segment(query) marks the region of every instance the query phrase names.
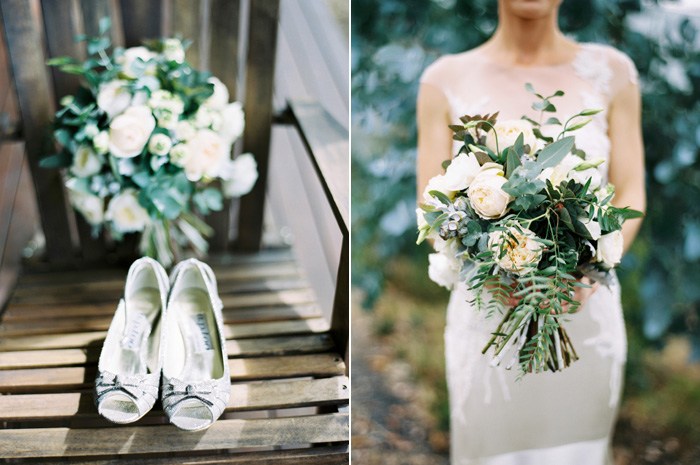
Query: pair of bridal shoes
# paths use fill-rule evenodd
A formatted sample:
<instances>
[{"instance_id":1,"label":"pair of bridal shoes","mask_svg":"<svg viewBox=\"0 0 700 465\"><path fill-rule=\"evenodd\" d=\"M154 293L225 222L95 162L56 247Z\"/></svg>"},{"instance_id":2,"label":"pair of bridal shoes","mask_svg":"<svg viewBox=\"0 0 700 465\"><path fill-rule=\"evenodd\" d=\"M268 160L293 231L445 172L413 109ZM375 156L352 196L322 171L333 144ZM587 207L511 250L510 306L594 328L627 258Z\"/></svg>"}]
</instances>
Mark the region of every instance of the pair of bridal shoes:
<instances>
[{"instance_id":1,"label":"pair of bridal shoes","mask_svg":"<svg viewBox=\"0 0 700 465\"><path fill-rule=\"evenodd\" d=\"M178 264L169 277L157 261L145 257L135 261L130 268L126 281L124 295L119 303L109 329L100 355L95 386L95 401L100 415L115 423L123 424L137 421L152 409L159 395L165 412L171 423L184 430L197 431L208 427L221 416L228 402L230 391L230 377L223 330L222 303L218 295L216 280L211 268L200 260L188 259Z\"/></svg>"}]
</instances>

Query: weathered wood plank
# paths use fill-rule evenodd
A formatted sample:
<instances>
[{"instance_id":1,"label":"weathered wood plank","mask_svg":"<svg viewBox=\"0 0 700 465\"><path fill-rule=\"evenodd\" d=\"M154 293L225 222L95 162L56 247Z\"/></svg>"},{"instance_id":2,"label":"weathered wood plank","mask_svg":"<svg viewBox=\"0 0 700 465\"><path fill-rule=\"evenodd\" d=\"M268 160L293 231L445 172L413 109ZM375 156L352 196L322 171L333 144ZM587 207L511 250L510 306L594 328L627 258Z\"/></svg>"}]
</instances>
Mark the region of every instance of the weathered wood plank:
<instances>
[{"instance_id":1,"label":"weathered wood plank","mask_svg":"<svg viewBox=\"0 0 700 465\"><path fill-rule=\"evenodd\" d=\"M195 68L199 68L201 63L200 58L202 50L201 38L202 38L201 18L202 8L204 0L170 0L172 4L172 23L171 36L178 36L184 39L188 39L193 41L192 45L186 52L186 58Z\"/></svg>"},{"instance_id":2,"label":"weathered wood plank","mask_svg":"<svg viewBox=\"0 0 700 465\"><path fill-rule=\"evenodd\" d=\"M334 354L313 354L307 355L280 356L243 359L228 359L232 380L239 381L292 378L297 377L327 377L344 375L345 365L340 357ZM9 393L19 393L59 391L82 389L93 385L97 367L89 367L67 367L0 370L0 392Z\"/></svg>"},{"instance_id":3,"label":"weathered wood plank","mask_svg":"<svg viewBox=\"0 0 700 465\"><path fill-rule=\"evenodd\" d=\"M344 355L346 362L348 361L350 329L349 324L350 300L349 288L350 284L350 277L349 236L346 231L343 237L343 242L336 280L336 285L331 320L331 333L336 343L339 352Z\"/></svg>"},{"instance_id":4,"label":"weathered wood plank","mask_svg":"<svg viewBox=\"0 0 700 465\"><path fill-rule=\"evenodd\" d=\"M110 34L113 46L123 46L124 42L123 30L121 20L121 15L119 9L118 0L81 0L81 6L85 33L90 37L97 37L99 34L99 21L104 17L109 17L111 21L111 25Z\"/></svg>"},{"instance_id":5,"label":"weathered wood plank","mask_svg":"<svg viewBox=\"0 0 700 465\"><path fill-rule=\"evenodd\" d=\"M126 47L131 47L140 45L144 39L151 39L161 37L161 20L162 4L161 0L153 0L149 1L137 0L120 0L120 5L124 35L124 42Z\"/></svg>"},{"instance_id":6,"label":"weathered wood plank","mask_svg":"<svg viewBox=\"0 0 700 465\"><path fill-rule=\"evenodd\" d=\"M296 101L292 99L290 105L296 120L300 134L308 151L327 199L342 231L347 233L349 222L349 179L348 175L349 157L349 138L348 131L335 121L323 108L318 102L308 101Z\"/></svg>"},{"instance_id":7,"label":"weathered wood plank","mask_svg":"<svg viewBox=\"0 0 700 465\"><path fill-rule=\"evenodd\" d=\"M238 221L239 229L236 245L239 249L252 251L259 250L261 243L269 154L272 114L272 101L279 7L279 0L268 0L264 2L251 2L250 10L248 51L246 61L246 93L245 102L246 126L243 143L244 151L254 153L258 165L259 177L253 191L241 198Z\"/></svg>"},{"instance_id":8,"label":"weathered wood plank","mask_svg":"<svg viewBox=\"0 0 700 465\"><path fill-rule=\"evenodd\" d=\"M64 305L72 303L86 303L112 301L117 302L122 297L124 290L124 280L115 280L91 285L76 284L61 286L45 287L39 292L35 289L19 289L13 295L12 304L27 305L55 304ZM220 281L218 287L220 295L269 292L293 290L298 290L308 287L308 282L298 277L290 278L269 278L239 281L232 280Z\"/></svg>"},{"instance_id":9,"label":"weathered wood plank","mask_svg":"<svg viewBox=\"0 0 700 465\"><path fill-rule=\"evenodd\" d=\"M69 56L81 61L85 59L86 53L84 43L75 41L75 37L84 31L80 5L78 0L41 0L43 22L49 57ZM85 260L101 260L106 254L103 234L93 238L92 228L80 214L75 214L77 229L80 240L80 253ZM80 85L79 76L62 72L57 67L52 67L50 72L52 73L55 105L58 108L60 99L67 95L75 95Z\"/></svg>"},{"instance_id":10,"label":"weathered wood plank","mask_svg":"<svg viewBox=\"0 0 700 465\"><path fill-rule=\"evenodd\" d=\"M220 256L211 256L208 260L218 279L224 279L228 276L263 275L270 272L269 276L274 276L276 267L287 270L295 266L294 257L290 249L283 249L265 250L252 254L240 254ZM25 287L66 284L97 282L107 279L113 279L124 280L128 269L124 268L115 268L64 270L60 273L50 272L37 272L25 274L18 287Z\"/></svg>"},{"instance_id":11,"label":"weathered wood plank","mask_svg":"<svg viewBox=\"0 0 700 465\"><path fill-rule=\"evenodd\" d=\"M27 283L28 274L24 276L18 283L13 295L21 298L30 295L34 295L38 293L60 296L67 295L110 292L118 294L124 290L126 270L108 272L94 272L103 279L87 279L87 276L76 275L78 279L68 280L64 282L41 282ZM266 266L251 268L215 271L221 293L246 290L246 286L261 286L265 283L286 280L299 280L303 279L297 266L292 263L275 266Z\"/></svg>"},{"instance_id":12,"label":"weathered wood plank","mask_svg":"<svg viewBox=\"0 0 700 465\"><path fill-rule=\"evenodd\" d=\"M239 0L211 0L210 28L211 34L211 42L209 64L209 68L213 75L219 78L226 86L232 101L236 99L238 73L238 56L239 34L240 6ZM223 209L219 212L213 212L207 217L207 222L214 230L214 234L209 241L211 252L220 252L228 249L231 236L231 200L225 200Z\"/></svg>"},{"instance_id":13,"label":"weathered wood plank","mask_svg":"<svg viewBox=\"0 0 700 465\"><path fill-rule=\"evenodd\" d=\"M74 456L93 456L132 453L152 453L182 451L197 451L254 447L273 445L277 446L347 441L349 433L349 419L347 414L338 413L303 417L245 420L219 420L203 433L184 433L171 426L160 426L87 429L53 428L35 428L0 431L0 450L7 451L6 458Z\"/></svg>"},{"instance_id":14,"label":"weathered wood plank","mask_svg":"<svg viewBox=\"0 0 700 465\"><path fill-rule=\"evenodd\" d=\"M266 465L345 465L349 463L348 444L339 444L330 446L313 447L289 450L267 451L246 451L242 453L230 453L214 455L203 455L179 457L189 465L230 465L243 464ZM66 459L42 461L42 465L121 465L125 463L123 459L118 458L112 459L84 460L74 458ZM141 455L138 459L138 465L172 465L174 460L178 459L178 455L165 458L146 458Z\"/></svg>"},{"instance_id":15,"label":"weathered wood plank","mask_svg":"<svg viewBox=\"0 0 700 465\"><path fill-rule=\"evenodd\" d=\"M62 182L58 171L41 169L38 164L41 158L53 152L53 143L51 139L50 124L53 114L50 104L50 94L40 31L31 10L32 3L22 0L1 0L0 6L7 47L12 69L22 121L22 132L26 141L25 146L35 188L42 226L45 231L51 231L46 236L46 253L49 260L54 263L66 263L72 259L73 248Z\"/></svg>"},{"instance_id":16,"label":"weathered wood plank","mask_svg":"<svg viewBox=\"0 0 700 465\"><path fill-rule=\"evenodd\" d=\"M328 334L312 334L300 336L270 337L253 339L229 340L226 345L229 358L318 353L333 350L334 344ZM96 346L88 349L74 348L0 352L0 369L39 368L81 365L97 362L102 347Z\"/></svg>"},{"instance_id":17,"label":"weathered wood plank","mask_svg":"<svg viewBox=\"0 0 700 465\"><path fill-rule=\"evenodd\" d=\"M6 312L7 321L19 315L33 312L41 314L45 319L60 315L67 316L108 315L113 314L117 300L117 296L111 298L106 302L64 304L57 300L51 300L37 294L35 303L15 303L11 301L8 305ZM308 304L315 302L315 297L310 289L274 291L234 295L221 295L225 308L235 309L240 308L287 305L288 306Z\"/></svg>"},{"instance_id":18,"label":"weathered wood plank","mask_svg":"<svg viewBox=\"0 0 700 465\"><path fill-rule=\"evenodd\" d=\"M69 348L100 347L107 331L92 331L94 332L72 333L53 335L42 335L7 337L0 338L0 351L14 351ZM224 327L226 339L237 339L298 334L319 333L326 332L329 328L328 322L323 318L312 318L303 320L274 322L254 323L235 325L227 325Z\"/></svg>"},{"instance_id":19,"label":"weathered wood plank","mask_svg":"<svg viewBox=\"0 0 700 465\"><path fill-rule=\"evenodd\" d=\"M272 382L261 382L234 384L231 388L231 395L226 411L240 411L304 407L347 403L349 399L348 379L342 375L334 378ZM92 391L83 393L23 394L0 396L0 421L56 420L79 416L97 416ZM152 415L162 415L160 408Z\"/></svg>"},{"instance_id":20,"label":"weathered wood plank","mask_svg":"<svg viewBox=\"0 0 700 465\"><path fill-rule=\"evenodd\" d=\"M112 315L98 316L56 317L50 319L42 318L23 320L14 320L0 324L0 337L28 335L72 333L87 331L96 331L107 330L112 320ZM322 317L322 312L318 306L310 304L308 305L282 306L240 309L226 309L223 313L225 324L236 324L260 322L292 320Z\"/></svg>"}]
</instances>

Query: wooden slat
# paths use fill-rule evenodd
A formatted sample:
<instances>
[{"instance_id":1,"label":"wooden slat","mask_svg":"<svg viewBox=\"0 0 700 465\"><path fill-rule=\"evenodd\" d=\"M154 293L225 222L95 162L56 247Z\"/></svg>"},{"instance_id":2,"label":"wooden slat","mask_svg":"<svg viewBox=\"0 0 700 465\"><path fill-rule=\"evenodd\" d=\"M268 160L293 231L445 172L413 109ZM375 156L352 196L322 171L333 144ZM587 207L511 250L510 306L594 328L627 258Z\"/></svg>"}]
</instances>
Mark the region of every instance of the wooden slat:
<instances>
[{"instance_id":1,"label":"wooden slat","mask_svg":"<svg viewBox=\"0 0 700 465\"><path fill-rule=\"evenodd\" d=\"M93 331L95 332L72 333L53 335L44 335L9 337L0 338L0 351L14 351L69 348L100 347L107 331ZM225 326L225 335L227 339L255 338L257 337L314 333L323 333L329 329L329 325L324 318L313 318L304 320L242 324Z\"/></svg>"},{"instance_id":2,"label":"wooden slat","mask_svg":"<svg viewBox=\"0 0 700 465\"><path fill-rule=\"evenodd\" d=\"M244 151L254 153L258 165L259 177L255 186L249 194L241 198L238 221L239 228L237 242L237 248L250 251L259 250L261 243L268 165L272 115L272 98L279 9L279 0L268 0L264 2L252 2L250 6L249 37L246 64L246 91L245 102L246 126L243 143Z\"/></svg>"},{"instance_id":3,"label":"wooden slat","mask_svg":"<svg viewBox=\"0 0 700 465\"><path fill-rule=\"evenodd\" d=\"M348 175L349 157L349 138L347 130L338 124L323 108L318 102L290 100L290 105L298 125L300 134L306 146L328 201L342 231L347 232L349 223L349 179Z\"/></svg>"},{"instance_id":4,"label":"wooden slat","mask_svg":"<svg viewBox=\"0 0 700 465\"><path fill-rule=\"evenodd\" d=\"M44 30L50 57L69 56L83 62L86 56L86 51L83 43L76 42L75 37L84 32L79 0L42 0L42 14L44 21ZM83 258L88 261L95 261L102 260L106 254L103 234L93 238L92 228L81 214L75 214L77 229L80 240L80 252ZM57 67L52 67L51 72L53 79L54 99L56 107L63 96L75 94L80 86L78 76L62 72Z\"/></svg>"},{"instance_id":5,"label":"wooden slat","mask_svg":"<svg viewBox=\"0 0 700 465\"><path fill-rule=\"evenodd\" d=\"M229 358L317 353L329 351L334 347L332 339L326 334L310 334L312 335L261 338L256 339L228 340L226 346ZM81 365L88 363L97 363L99 356L102 347L96 346L88 349L76 348L0 352L0 369L39 368Z\"/></svg>"},{"instance_id":6,"label":"wooden slat","mask_svg":"<svg viewBox=\"0 0 700 465\"><path fill-rule=\"evenodd\" d=\"M213 75L219 78L226 86L232 101L236 99L238 71L238 56L239 34L240 6L239 0L211 0L211 13L210 17L211 43L215 45L210 48L209 68ZM227 250L230 241L231 231L231 200L225 200L223 209L219 212L213 212L207 217L207 222L215 231L209 241L211 252L219 252Z\"/></svg>"},{"instance_id":7,"label":"wooden slat","mask_svg":"<svg viewBox=\"0 0 700 465\"><path fill-rule=\"evenodd\" d=\"M202 49L200 16L204 0L171 0L172 4L172 29L170 35L192 40L193 42L192 46L187 50L186 55L187 60L196 68L200 68L200 57Z\"/></svg>"},{"instance_id":8,"label":"wooden slat","mask_svg":"<svg viewBox=\"0 0 700 465\"><path fill-rule=\"evenodd\" d=\"M290 450L264 451L248 451L236 454L232 453L212 455L203 455L180 457L183 463L190 465L234 465L243 464L266 465L345 465L349 463L348 451L350 446L346 443L328 446L303 448ZM104 460L82 460L73 458L71 459L47 460L42 461L42 465L117 465L125 463L122 459ZM141 456L138 459L138 465L172 465L174 457L163 458L148 458Z\"/></svg>"},{"instance_id":9,"label":"wooden slat","mask_svg":"<svg viewBox=\"0 0 700 465\"><path fill-rule=\"evenodd\" d=\"M99 22L102 17L109 17L111 20L111 25L110 34L113 46L123 46L124 42L123 31L121 21L121 15L119 11L118 0L81 0L81 6L85 33L91 37L97 37L99 34Z\"/></svg>"},{"instance_id":10,"label":"wooden slat","mask_svg":"<svg viewBox=\"0 0 700 465\"><path fill-rule=\"evenodd\" d=\"M8 322L0 324L0 337L27 335L54 334L88 331L96 331L107 330L112 320L112 316L81 316L77 317L56 317L51 319L41 318ZM315 305L282 306L242 309L230 309L223 312L225 324L235 324L317 318L322 316L321 310Z\"/></svg>"},{"instance_id":11,"label":"wooden slat","mask_svg":"<svg viewBox=\"0 0 700 465\"><path fill-rule=\"evenodd\" d=\"M125 278L127 273L127 269L112 268L112 269L73 271L64 271L59 274L46 273L26 274L18 285L19 292L25 290L29 293L35 293L37 287L45 288L49 290L69 286L98 286L102 290L106 285L115 288L123 288ZM267 278L298 276L300 272L295 262L291 261L245 265L234 267L213 267L218 282L245 281Z\"/></svg>"},{"instance_id":12,"label":"wooden slat","mask_svg":"<svg viewBox=\"0 0 700 465\"><path fill-rule=\"evenodd\" d=\"M86 429L52 428L36 428L0 431L0 450L7 451L6 458L73 456L93 456L132 453L153 453L183 451L196 451L266 446L273 445L277 446L347 441L349 433L349 415L338 413L303 417L245 420L219 420L203 433L184 433L171 426L159 426Z\"/></svg>"},{"instance_id":13,"label":"wooden slat","mask_svg":"<svg viewBox=\"0 0 700 465\"><path fill-rule=\"evenodd\" d=\"M124 36L124 43L126 47L131 47L140 45L144 39L160 38L161 34L161 19L162 5L161 0L151 0L147 1L139 0L120 0L120 8L122 15L122 20Z\"/></svg>"},{"instance_id":14,"label":"wooden slat","mask_svg":"<svg viewBox=\"0 0 700 465\"><path fill-rule=\"evenodd\" d=\"M73 303L87 303L111 301L116 302L123 296L124 281L120 280L102 283L97 283L93 286L78 284L48 288L43 288L40 293L35 289L24 289L14 293L12 303L18 305L38 305L55 303L61 305L65 305ZM309 283L299 278L291 279L264 279L241 281L226 281L219 284L219 294L223 296L233 294L277 292L306 289Z\"/></svg>"},{"instance_id":15,"label":"wooden slat","mask_svg":"<svg viewBox=\"0 0 700 465\"><path fill-rule=\"evenodd\" d=\"M228 359L232 380L237 381L290 378L299 377L327 377L345 375L345 365L339 356L332 354L314 354L310 355L279 356L243 359ZM0 370L0 392L10 393L14 392L21 393L56 391L86 388L93 385L96 372L96 367L70 367Z\"/></svg>"},{"instance_id":16,"label":"wooden slat","mask_svg":"<svg viewBox=\"0 0 700 465\"><path fill-rule=\"evenodd\" d=\"M82 316L62 318L26 320L0 324L0 337L39 334L49 334L72 333L79 331L106 331L112 321L112 316ZM240 310L229 310L224 312L224 323L229 324L255 323L270 321L295 320L310 318L317 318L322 316L321 309L314 305L284 307L286 306L255 308Z\"/></svg>"},{"instance_id":17,"label":"wooden slat","mask_svg":"<svg viewBox=\"0 0 700 465\"><path fill-rule=\"evenodd\" d=\"M253 254L238 254L209 257L209 263L213 268L218 279L226 279L230 276L234 276L238 279L243 279L246 275L255 276L261 276L265 275L276 276L276 269L288 271L295 266L294 257L289 249L280 249L266 250ZM63 270L59 273L53 272L36 272L24 275L18 286L23 287L43 286L48 284L53 286L67 284L98 282L108 279L119 280L123 283L129 267L118 268L96 269Z\"/></svg>"},{"instance_id":18,"label":"wooden slat","mask_svg":"<svg viewBox=\"0 0 700 465\"><path fill-rule=\"evenodd\" d=\"M22 130L26 143L26 149L35 187L42 226L46 234L46 253L51 262L58 263L71 261L73 249L62 182L58 171L41 169L38 165L40 159L54 151L50 131L50 124L53 114L50 104L50 94L41 37L37 24L32 15L31 3L24 0L1 0L0 5L4 29L22 120Z\"/></svg>"},{"instance_id":19,"label":"wooden slat","mask_svg":"<svg viewBox=\"0 0 700 465\"><path fill-rule=\"evenodd\" d=\"M231 395L226 411L240 411L305 407L347 403L349 398L348 379L342 375L334 378L234 384L231 388ZM76 393L36 394L22 394L7 396L0 396L0 421L54 420L78 416L97 416L92 392ZM154 411L153 415L162 415L162 411Z\"/></svg>"},{"instance_id":20,"label":"wooden slat","mask_svg":"<svg viewBox=\"0 0 700 465\"><path fill-rule=\"evenodd\" d=\"M25 301L21 303L10 302L6 311L6 315L11 318L19 314L35 313L41 315L45 318L62 316L110 315L114 312L117 299L113 297L106 302L63 304L59 301L49 299L38 294L31 303ZM296 305L312 303L315 299L312 291L308 289L273 291L235 295L225 295L221 296L225 308L237 308L284 305Z\"/></svg>"},{"instance_id":21,"label":"wooden slat","mask_svg":"<svg viewBox=\"0 0 700 465\"><path fill-rule=\"evenodd\" d=\"M70 56L80 61L84 60L86 55L84 44L75 41L76 35L83 33L83 27L80 9L79 0L41 0L42 12L44 23L44 30L49 57ZM53 78L54 100L56 107L62 97L66 95L75 95L80 85L78 76L62 72L57 67L50 68Z\"/></svg>"},{"instance_id":22,"label":"wooden slat","mask_svg":"<svg viewBox=\"0 0 700 465\"><path fill-rule=\"evenodd\" d=\"M336 285L331 320L331 333L336 343L339 352L343 355L348 363L350 329L349 325L350 299L349 291L350 281L350 277L349 238L347 233L344 233L343 242L336 280Z\"/></svg>"}]
</instances>

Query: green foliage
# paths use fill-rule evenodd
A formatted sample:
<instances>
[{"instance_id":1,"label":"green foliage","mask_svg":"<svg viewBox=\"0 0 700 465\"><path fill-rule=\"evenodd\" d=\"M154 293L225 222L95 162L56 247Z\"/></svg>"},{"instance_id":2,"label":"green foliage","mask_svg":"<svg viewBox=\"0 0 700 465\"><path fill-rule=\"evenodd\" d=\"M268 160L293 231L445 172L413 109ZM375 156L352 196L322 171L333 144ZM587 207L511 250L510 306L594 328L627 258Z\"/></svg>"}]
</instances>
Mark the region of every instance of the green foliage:
<instances>
[{"instance_id":1,"label":"green foliage","mask_svg":"<svg viewBox=\"0 0 700 465\"><path fill-rule=\"evenodd\" d=\"M700 115L700 54L693 23L684 17L656 35L631 27L628 19L642 9L638 1L563 1L560 17L562 29L579 40L608 43L628 54L639 69L643 94L643 127L646 157L648 206L643 228L631 252L624 259L620 273L631 340L660 340L667 332L685 333L695 339L695 358L700 357L700 328L697 309L700 302L700 281L689 277L700 275L700 166L698 155ZM368 306L380 295L385 268L396 255L412 256L423 261L414 244L415 174L416 137L415 106L420 72L439 56L471 49L487 39L496 26L496 8L492 0L353 0L352 31L352 77L353 142L352 147L353 283L366 291ZM568 129L587 120L594 110L585 110L568 123ZM653 4L645 4L645 14L658 15ZM616 216L625 214L614 210L604 220L614 222Z\"/></svg>"}]
</instances>

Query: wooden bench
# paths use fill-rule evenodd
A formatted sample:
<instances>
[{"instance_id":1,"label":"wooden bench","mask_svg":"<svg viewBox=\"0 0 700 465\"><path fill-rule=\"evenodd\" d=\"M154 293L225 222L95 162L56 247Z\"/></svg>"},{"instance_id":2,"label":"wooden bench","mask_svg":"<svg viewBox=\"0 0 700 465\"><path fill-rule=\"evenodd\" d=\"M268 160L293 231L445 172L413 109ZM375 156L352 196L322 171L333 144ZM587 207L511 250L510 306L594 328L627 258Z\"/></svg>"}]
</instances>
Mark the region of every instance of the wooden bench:
<instances>
[{"instance_id":1,"label":"wooden bench","mask_svg":"<svg viewBox=\"0 0 700 465\"><path fill-rule=\"evenodd\" d=\"M348 463L349 415L349 386L347 375L349 239L348 235L347 122L339 124L310 93L304 91L304 64L293 58L276 56L277 44L304 57L303 44L277 28L287 15L309 22L314 10L301 0L286 0L281 8L277 0L40 0L0 0L4 32L21 118L15 122L30 167L46 243L45 254L27 263L0 318L0 462L55 464L137 463L142 464L189 463L225 464L232 463ZM255 153L262 176L252 193L208 219L215 231L209 263L215 268L223 304L232 381L231 400L224 416L205 432L186 433L168 424L160 406L133 425L117 426L97 416L92 393L97 358L127 272L122 258L133 255L133 250L90 235L88 226L67 207L59 174L37 168L38 160L51 150L49 125L56 100L75 90L76 80L46 69L45 59L66 54L79 57L84 53L71 37L82 32L94 33L100 16L112 17L114 42L130 47L144 38L177 33L195 40L187 59L219 76L244 103L247 123L241 149ZM293 248L263 240L265 204L294 236ZM275 62L295 68L294 80L275 73ZM320 36L306 36L318 49ZM297 196L290 209L287 203L290 191Z\"/></svg>"}]
</instances>

